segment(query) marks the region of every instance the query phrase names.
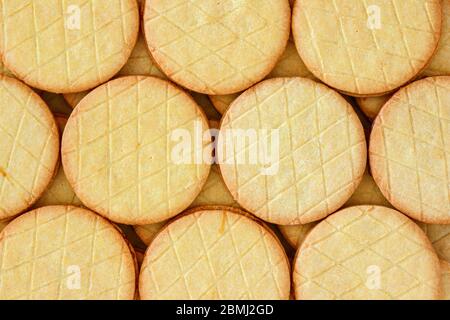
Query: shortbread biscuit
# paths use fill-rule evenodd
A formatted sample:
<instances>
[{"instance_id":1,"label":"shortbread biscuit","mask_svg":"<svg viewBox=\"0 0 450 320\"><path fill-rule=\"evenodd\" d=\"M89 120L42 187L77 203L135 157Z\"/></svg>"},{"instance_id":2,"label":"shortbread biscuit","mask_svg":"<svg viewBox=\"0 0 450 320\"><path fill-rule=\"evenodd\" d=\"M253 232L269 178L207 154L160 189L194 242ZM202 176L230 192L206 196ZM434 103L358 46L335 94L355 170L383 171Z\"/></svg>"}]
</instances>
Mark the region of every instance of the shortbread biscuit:
<instances>
[{"instance_id":1,"label":"shortbread biscuit","mask_svg":"<svg viewBox=\"0 0 450 320\"><path fill-rule=\"evenodd\" d=\"M146 76L155 76L162 79L166 79L167 78L159 69L156 65L151 57L146 44L144 36L139 32L139 36L135 46L127 62L119 72L118 72L117 76L143 75ZM90 91L84 91L84 92L64 94L64 97L69 104L74 108Z\"/></svg>"},{"instance_id":2,"label":"shortbread biscuit","mask_svg":"<svg viewBox=\"0 0 450 320\"><path fill-rule=\"evenodd\" d=\"M233 198L226 186L221 175L219 165L212 165L210 173L207 180L200 193L190 206L190 208L209 206L216 206L239 207L238 203ZM165 224L165 222L134 227L136 232L142 241L148 246L150 243L159 231Z\"/></svg>"},{"instance_id":3,"label":"shortbread biscuit","mask_svg":"<svg viewBox=\"0 0 450 320\"><path fill-rule=\"evenodd\" d=\"M209 132L204 133L209 127L205 116L190 96L169 82L153 77L130 76L116 79L95 89L78 104L68 121L63 137L62 150L62 159L65 173L76 194L86 206L115 222L133 225L151 224L169 219L187 208L200 192L209 174L212 153ZM179 140L187 135L192 141ZM197 139L197 130L204 136Z\"/></svg>"},{"instance_id":4,"label":"shortbread biscuit","mask_svg":"<svg viewBox=\"0 0 450 320\"><path fill-rule=\"evenodd\" d=\"M444 300L450 300L450 263L446 261L441 260L441 282L442 290L441 299Z\"/></svg>"},{"instance_id":5,"label":"shortbread biscuit","mask_svg":"<svg viewBox=\"0 0 450 320\"><path fill-rule=\"evenodd\" d=\"M438 299L440 294L440 269L439 260L425 234L416 224L398 211L384 207L370 206L356 206L339 211L318 224L308 235L298 251L294 264L293 277L296 299Z\"/></svg>"},{"instance_id":6,"label":"shortbread biscuit","mask_svg":"<svg viewBox=\"0 0 450 320\"><path fill-rule=\"evenodd\" d=\"M85 209L67 206L49 206L29 212L12 221L0 235L0 299L50 300L61 299L98 299L102 300L119 299L134 299L136 272L132 254L125 240L113 225L101 217Z\"/></svg>"},{"instance_id":7,"label":"shortbread biscuit","mask_svg":"<svg viewBox=\"0 0 450 320\"><path fill-rule=\"evenodd\" d=\"M422 75L427 76L431 76L450 75L450 0L442 0L443 19L442 26L442 31L438 47L435 54L431 60L429 64L422 74Z\"/></svg>"},{"instance_id":8,"label":"shortbread biscuit","mask_svg":"<svg viewBox=\"0 0 450 320\"><path fill-rule=\"evenodd\" d=\"M16 76L32 86L47 91L61 93L80 92L97 86L111 78L121 69L128 59L136 42L139 26L139 14L136 0L99 0L95 1L73 0L69 2L41 0L5 0L0 3L1 21L3 26L0 30L0 49L4 63Z\"/></svg>"},{"instance_id":9,"label":"shortbread biscuit","mask_svg":"<svg viewBox=\"0 0 450 320\"><path fill-rule=\"evenodd\" d=\"M59 138L57 126L50 111L42 99L32 90L21 82L12 78L0 76L0 199L0 220L15 216L29 207L42 195L55 173L59 154Z\"/></svg>"},{"instance_id":10,"label":"shortbread biscuit","mask_svg":"<svg viewBox=\"0 0 450 320\"><path fill-rule=\"evenodd\" d=\"M139 282L139 291L142 299L257 299L289 299L290 283L289 262L279 240L269 231L256 221L239 214L223 210L204 210L200 209L177 219L165 227L152 242L147 250L141 270Z\"/></svg>"},{"instance_id":11,"label":"shortbread biscuit","mask_svg":"<svg viewBox=\"0 0 450 320\"><path fill-rule=\"evenodd\" d=\"M221 170L224 180L236 201L245 209L265 221L281 225L303 224L321 219L334 212L348 200L362 179L366 163L366 143L363 128L357 116L350 105L337 93L323 85L305 78L275 78L262 82L243 93L229 108L222 120L217 152Z\"/></svg>"},{"instance_id":12,"label":"shortbread biscuit","mask_svg":"<svg viewBox=\"0 0 450 320\"><path fill-rule=\"evenodd\" d=\"M450 262L450 225L428 224L417 222L417 223L422 229L430 240L437 254L440 258Z\"/></svg>"},{"instance_id":13,"label":"shortbread biscuit","mask_svg":"<svg viewBox=\"0 0 450 320\"><path fill-rule=\"evenodd\" d=\"M417 81L399 90L385 105L374 122L370 140L370 165L374 179L384 195L394 207L413 218L422 222L438 224L450 224L450 174L449 170L450 150L450 77L435 77Z\"/></svg>"},{"instance_id":14,"label":"shortbread biscuit","mask_svg":"<svg viewBox=\"0 0 450 320\"><path fill-rule=\"evenodd\" d=\"M66 178L62 165L59 162L57 172L54 178L45 191L39 199L34 206L35 208L40 207L52 205L65 205L82 206L82 202L78 198ZM67 118L60 115L56 115L55 118L61 136L64 131L65 126L67 122Z\"/></svg>"},{"instance_id":15,"label":"shortbread biscuit","mask_svg":"<svg viewBox=\"0 0 450 320\"><path fill-rule=\"evenodd\" d=\"M358 96L367 96L380 95L390 92L411 80L423 70L432 57L438 45L441 32L442 9L440 0L379 1L375 3L350 0L333 1L325 0L297 0L293 10L293 33L297 48L303 61L315 76L328 85L348 94Z\"/></svg>"},{"instance_id":16,"label":"shortbread biscuit","mask_svg":"<svg viewBox=\"0 0 450 320\"><path fill-rule=\"evenodd\" d=\"M264 1L250 0L237 1L231 0L194 2L185 0L175 2L163 0L147 0L145 4L144 19L144 31L151 54L164 73L175 82L193 91L208 94L228 94L241 91L253 85L267 76L283 53L289 37L291 11L287 0L268 0Z\"/></svg>"},{"instance_id":17,"label":"shortbread biscuit","mask_svg":"<svg viewBox=\"0 0 450 320\"><path fill-rule=\"evenodd\" d=\"M315 78L312 73L308 70L303 62L300 57L292 40L289 40L286 48L283 54L267 78L284 77L303 77L308 78L314 80ZM211 95L210 98L215 108L223 115L229 106L239 95L239 92L234 94L226 95Z\"/></svg>"},{"instance_id":18,"label":"shortbread biscuit","mask_svg":"<svg viewBox=\"0 0 450 320\"><path fill-rule=\"evenodd\" d=\"M356 98L357 103L360 108L363 112L369 119L374 120L380 111L381 109L385 104L392 96L393 95L387 94L389 95L385 95L376 97L362 97Z\"/></svg>"},{"instance_id":19,"label":"shortbread biscuit","mask_svg":"<svg viewBox=\"0 0 450 320\"><path fill-rule=\"evenodd\" d=\"M392 207L390 204L381 192L373 179L366 169L366 171L360 183L355 191L343 207L347 207L361 205L376 205L388 207ZM293 248L297 249L301 244L309 232L317 223L308 223L310 224L285 226L281 225L278 227L284 237Z\"/></svg>"}]
</instances>

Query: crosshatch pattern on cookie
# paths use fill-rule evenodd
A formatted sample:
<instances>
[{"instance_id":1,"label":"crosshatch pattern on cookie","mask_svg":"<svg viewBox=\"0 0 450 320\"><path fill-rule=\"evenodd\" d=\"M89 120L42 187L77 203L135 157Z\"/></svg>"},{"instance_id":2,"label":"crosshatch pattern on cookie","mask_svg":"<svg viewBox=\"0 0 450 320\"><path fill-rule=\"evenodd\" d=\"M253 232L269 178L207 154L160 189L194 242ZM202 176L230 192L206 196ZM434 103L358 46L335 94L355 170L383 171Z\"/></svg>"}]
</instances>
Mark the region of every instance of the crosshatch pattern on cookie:
<instances>
[{"instance_id":1,"label":"crosshatch pattern on cookie","mask_svg":"<svg viewBox=\"0 0 450 320\"><path fill-rule=\"evenodd\" d=\"M65 172L77 195L85 205L116 222L128 224L148 224L166 220L187 208L200 191L209 174L210 164L205 162L180 164L173 159L171 153L177 142L172 140L171 134L177 129L187 129L191 137L195 137L194 125L197 120L205 130L209 128L205 117L200 109L188 95L170 83L156 78L135 76L116 79L94 90L78 105L67 124L63 140L62 155ZM192 146L189 154L193 160L198 148L205 151L210 144L210 139L201 145Z\"/></svg>"},{"instance_id":2,"label":"crosshatch pattern on cookie","mask_svg":"<svg viewBox=\"0 0 450 320\"><path fill-rule=\"evenodd\" d=\"M145 299L164 299L168 298L199 299L288 299L290 290L290 281L288 261L282 248L274 236L261 225L242 215L220 210L200 211L183 217L169 225L154 239L145 257L141 273L140 284L141 296Z\"/></svg>"},{"instance_id":3,"label":"crosshatch pattern on cookie","mask_svg":"<svg viewBox=\"0 0 450 320\"><path fill-rule=\"evenodd\" d=\"M332 213L345 203L361 181L364 172L366 160L366 143L362 126L352 108L342 97L325 86L311 80L299 78L278 78L265 81L247 91L232 104L222 120L221 132L230 129L280 129L278 173L274 175L261 175L262 165L237 163L238 155L249 153L256 143L247 143L242 150L232 152L231 158L227 158L228 154L224 151L221 169L224 179L233 196L242 207L264 220L279 224L302 224L318 220ZM219 137L226 144L226 134Z\"/></svg>"},{"instance_id":4,"label":"crosshatch pattern on cookie","mask_svg":"<svg viewBox=\"0 0 450 320\"><path fill-rule=\"evenodd\" d=\"M381 111L374 124L371 136L370 153L370 160L372 172L375 180L381 191L393 206L417 220L430 223L449 223L450 217L450 77L435 77L418 81L404 88L394 95Z\"/></svg>"},{"instance_id":5,"label":"crosshatch pattern on cookie","mask_svg":"<svg viewBox=\"0 0 450 320\"><path fill-rule=\"evenodd\" d=\"M295 260L293 280L297 299L438 299L440 291L440 278L439 261L429 241L417 225L405 216L394 210L382 207L358 206L343 210L329 217L314 228L303 243Z\"/></svg>"},{"instance_id":6,"label":"crosshatch pattern on cookie","mask_svg":"<svg viewBox=\"0 0 450 320\"><path fill-rule=\"evenodd\" d=\"M49 91L61 93L78 92L92 88L106 81L119 71L126 62L136 41L139 25L139 15L136 0L99 0L95 1L87 0L27 0L23 1L5 0L0 3L1 17L3 27L0 31L2 35L1 49L4 62L18 77L34 87ZM79 10L80 28L69 29L67 19L69 7L75 7Z\"/></svg>"},{"instance_id":7,"label":"crosshatch pattern on cookie","mask_svg":"<svg viewBox=\"0 0 450 320\"><path fill-rule=\"evenodd\" d=\"M58 158L59 142L57 126L50 112L44 102L30 89L18 81L7 77L0 77L0 132L1 136L0 143L0 219L4 219L18 214L34 203L44 191L53 176Z\"/></svg>"},{"instance_id":8,"label":"crosshatch pattern on cookie","mask_svg":"<svg viewBox=\"0 0 450 320\"><path fill-rule=\"evenodd\" d=\"M307 66L317 77L329 85L349 94L360 95L378 95L391 91L409 81L424 68L432 56L438 44L441 30L441 0L419 0L359 1L347 0L343 1L329 0L300 0L295 2L293 18L293 31L299 53ZM371 17L374 12L378 12L380 21L379 28L369 26ZM370 8L379 9L372 12Z\"/></svg>"},{"instance_id":9,"label":"crosshatch pattern on cookie","mask_svg":"<svg viewBox=\"0 0 450 320\"><path fill-rule=\"evenodd\" d=\"M207 94L228 94L244 90L265 77L271 70L283 52L289 36L290 26L290 12L289 3L285 0L272 0L262 1L248 0L236 2L228 0L219 2L214 0L174 1L147 0L144 14L145 34L152 55L165 74L178 83L191 90Z\"/></svg>"},{"instance_id":10,"label":"crosshatch pattern on cookie","mask_svg":"<svg viewBox=\"0 0 450 320\"><path fill-rule=\"evenodd\" d=\"M9 224L0 236L0 298L5 299L133 299L135 288L135 269L132 255L125 241L120 234L109 222L87 210L66 206L52 206L35 210L25 214ZM68 278L73 274L67 271L70 266L78 266L81 273L79 289L75 290L68 285ZM19 273L29 277L18 277Z\"/></svg>"}]
</instances>

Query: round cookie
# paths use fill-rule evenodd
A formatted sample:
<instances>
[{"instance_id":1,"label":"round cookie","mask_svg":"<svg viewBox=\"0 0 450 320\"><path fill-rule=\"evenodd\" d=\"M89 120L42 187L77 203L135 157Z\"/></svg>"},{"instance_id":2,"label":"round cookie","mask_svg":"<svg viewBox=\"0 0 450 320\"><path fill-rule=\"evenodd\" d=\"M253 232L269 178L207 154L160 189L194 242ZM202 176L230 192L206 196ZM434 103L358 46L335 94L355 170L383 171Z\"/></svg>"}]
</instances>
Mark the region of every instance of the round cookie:
<instances>
[{"instance_id":1,"label":"round cookie","mask_svg":"<svg viewBox=\"0 0 450 320\"><path fill-rule=\"evenodd\" d=\"M370 147L369 152L372 175L383 194L394 207L413 218L422 222L438 224L450 224L450 173L448 169L450 158L450 77L435 77L417 81L401 89L388 101L379 114L374 123L370 139Z\"/></svg>"},{"instance_id":2,"label":"round cookie","mask_svg":"<svg viewBox=\"0 0 450 320\"><path fill-rule=\"evenodd\" d=\"M334 212L348 200L362 179L366 163L366 143L363 128L357 116L350 105L337 93L322 84L303 78L275 78L262 82L243 93L230 107L223 117L217 151L221 172L225 182L237 202L244 208L258 217L269 222L282 225L303 224L321 219Z\"/></svg>"},{"instance_id":3,"label":"round cookie","mask_svg":"<svg viewBox=\"0 0 450 320\"><path fill-rule=\"evenodd\" d=\"M291 11L287 0L269 0L263 1L247 0L237 1L231 0L194 2L186 0L175 2L163 0L149 0L145 2L144 21L144 31L151 54L164 73L173 81L193 91L214 95L235 93L246 89L264 78L273 68L285 49L289 37Z\"/></svg>"},{"instance_id":4,"label":"round cookie","mask_svg":"<svg viewBox=\"0 0 450 320\"><path fill-rule=\"evenodd\" d=\"M269 231L259 223L242 215L223 210L199 210L182 216L166 226L152 242L146 252L139 280L139 291L142 299L257 299L289 299L290 283L289 262L279 240Z\"/></svg>"},{"instance_id":5,"label":"round cookie","mask_svg":"<svg viewBox=\"0 0 450 320\"><path fill-rule=\"evenodd\" d=\"M27 300L84 299L92 300L133 299L135 292L136 272L133 256L126 242L120 233L111 223L97 215L85 209L67 206L49 206L29 212L12 221L3 231L0 235L0 299L4 300L21 299Z\"/></svg>"},{"instance_id":6,"label":"round cookie","mask_svg":"<svg viewBox=\"0 0 450 320\"><path fill-rule=\"evenodd\" d=\"M384 207L370 206L356 206L339 211L318 224L308 235L297 253L294 264L293 279L296 299L406 299L438 299L440 292L440 269L439 260L423 231L412 221L398 211Z\"/></svg>"},{"instance_id":7,"label":"round cookie","mask_svg":"<svg viewBox=\"0 0 450 320\"><path fill-rule=\"evenodd\" d=\"M437 254L440 258L450 262L450 225L428 224L422 223L417 221L417 223L422 229L430 240Z\"/></svg>"},{"instance_id":8,"label":"round cookie","mask_svg":"<svg viewBox=\"0 0 450 320\"><path fill-rule=\"evenodd\" d=\"M53 117L50 111L42 99L32 90L21 82L12 78L0 76L0 132L1 136L0 143L0 220L13 217L30 207L43 193L53 177L56 169L59 152L59 139L58 130Z\"/></svg>"},{"instance_id":9,"label":"round cookie","mask_svg":"<svg viewBox=\"0 0 450 320\"><path fill-rule=\"evenodd\" d=\"M190 206L192 208L203 206L217 206L240 207L233 198L226 186L220 173L220 168L216 165L212 165L210 173L207 180L200 193ZM134 226L136 232L142 241L148 246L156 235L167 222L162 222L154 224L138 226Z\"/></svg>"},{"instance_id":10,"label":"round cookie","mask_svg":"<svg viewBox=\"0 0 450 320\"><path fill-rule=\"evenodd\" d=\"M139 36L135 46L127 62L119 72L118 72L117 76L143 75L148 76L155 76L162 79L166 79L166 77L159 69L156 65L151 57L146 44L144 36L139 32ZM64 94L64 98L73 108L90 92L85 90L84 92Z\"/></svg>"},{"instance_id":11,"label":"round cookie","mask_svg":"<svg viewBox=\"0 0 450 320\"><path fill-rule=\"evenodd\" d=\"M266 78L285 77L303 77L308 78L314 80L315 78L312 74L306 67L300 57L292 40L289 40L286 48L283 54L277 63L274 68ZM211 95L210 98L214 106L221 114L225 113L231 103L238 97L240 93L234 93L236 94L224 95Z\"/></svg>"},{"instance_id":12,"label":"round cookie","mask_svg":"<svg viewBox=\"0 0 450 320\"><path fill-rule=\"evenodd\" d=\"M381 109L392 96L393 95L387 94L389 95L385 95L376 97L360 97L356 98L356 101L358 105L363 112L369 119L374 120L380 111Z\"/></svg>"},{"instance_id":13,"label":"round cookie","mask_svg":"<svg viewBox=\"0 0 450 320\"><path fill-rule=\"evenodd\" d=\"M59 163L57 172L55 176L50 184L34 206L35 208L40 207L54 205L65 205L82 206L82 202L78 198L66 178L63 168ZM56 114L55 119L59 129L60 134L64 133L64 129L67 122L67 118Z\"/></svg>"},{"instance_id":14,"label":"round cookie","mask_svg":"<svg viewBox=\"0 0 450 320\"><path fill-rule=\"evenodd\" d=\"M67 178L80 200L88 207L115 222L133 225L151 224L169 219L187 208L200 192L209 174L212 153L209 132L202 132L209 128L205 116L190 96L169 82L153 77L130 76L116 79L95 89L78 104L68 121L63 137L62 150L62 160ZM194 142L185 140L186 135L190 138L196 138ZM198 129L203 136L197 139Z\"/></svg>"},{"instance_id":15,"label":"round cookie","mask_svg":"<svg viewBox=\"0 0 450 320\"><path fill-rule=\"evenodd\" d=\"M442 292L441 299L444 300L450 300L450 263L446 261L441 260L441 276Z\"/></svg>"},{"instance_id":16,"label":"round cookie","mask_svg":"<svg viewBox=\"0 0 450 320\"><path fill-rule=\"evenodd\" d=\"M359 96L374 96L390 92L411 80L423 70L432 57L438 45L441 32L442 9L440 0L380 1L374 3L350 0L333 1L323 0L297 0L294 5L292 29L297 48L304 63L314 75L326 84L350 95Z\"/></svg>"},{"instance_id":17,"label":"round cookie","mask_svg":"<svg viewBox=\"0 0 450 320\"><path fill-rule=\"evenodd\" d=\"M57 93L67 93L78 92L93 88L108 80L118 72L128 60L137 38L139 26L139 14L136 0L100 0L87 2L83 0L71 0L70 4L59 1L42 1L26 0L18 2L14 0L5 0L0 3L1 18L3 27L0 31L0 49L4 64L18 77L31 86L44 90Z\"/></svg>"},{"instance_id":18,"label":"round cookie","mask_svg":"<svg viewBox=\"0 0 450 320\"><path fill-rule=\"evenodd\" d=\"M427 76L431 76L450 75L450 0L442 0L443 19L442 26L442 31L438 47L435 54L427 67L423 72L422 75Z\"/></svg>"},{"instance_id":19,"label":"round cookie","mask_svg":"<svg viewBox=\"0 0 450 320\"><path fill-rule=\"evenodd\" d=\"M391 207L390 203L384 197L373 179L367 170L366 170L360 183L355 191L348 201L345 203L344 207L347 207L361 205L376 205L388 207ZM287 226L279 225L278 227L284 237L293 248L297 249L301 244L309 232L317 223L308 223L310 224L296 225L285 225Z\"/></svg>"}]
</instances>

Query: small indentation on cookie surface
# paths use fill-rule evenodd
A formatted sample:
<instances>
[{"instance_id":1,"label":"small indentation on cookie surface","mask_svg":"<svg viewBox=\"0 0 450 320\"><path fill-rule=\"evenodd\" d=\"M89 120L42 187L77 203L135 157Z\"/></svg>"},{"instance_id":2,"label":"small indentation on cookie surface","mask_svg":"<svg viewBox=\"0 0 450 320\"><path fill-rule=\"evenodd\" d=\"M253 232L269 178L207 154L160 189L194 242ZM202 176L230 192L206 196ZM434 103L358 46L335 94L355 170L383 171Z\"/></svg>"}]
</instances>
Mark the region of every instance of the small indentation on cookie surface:
<instances>
[{"instance_id":1,"label":"small indentation on cookie surface","mask_svg":"<svg viewBox=\"0 0 450 320\"><path fill-rule=\"evenodd\" d=\"M6 179L7 175L6 171L2 168L0 166L0 177L5 177Z\"/></svg>"}]
</instances>

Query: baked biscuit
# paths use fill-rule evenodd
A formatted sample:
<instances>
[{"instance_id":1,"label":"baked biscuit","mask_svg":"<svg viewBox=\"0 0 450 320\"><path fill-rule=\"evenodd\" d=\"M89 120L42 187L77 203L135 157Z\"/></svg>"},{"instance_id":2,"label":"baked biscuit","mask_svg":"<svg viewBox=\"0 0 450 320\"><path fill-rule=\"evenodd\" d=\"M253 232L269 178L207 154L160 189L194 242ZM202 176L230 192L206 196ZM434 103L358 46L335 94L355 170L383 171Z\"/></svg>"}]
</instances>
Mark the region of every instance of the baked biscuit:
<instances>
[{"instance_id":1,"label":"baked biscuit","mask_svg":"<svg viewBox=\"0 0 450 320\"><path fill-rule=\"evenodd\" d=\"M93 88L108 80L118 72L127 61L136 42L139 26L139 14L136 0L99 0L95 1L73 0L66 2L55 0L5 0L0 3L1 21L3 27L0 31L0 46L3 62L16 76L31 86L43 90L58 93L67 93L78 92Z\"/></svg>"},{"instance_id":2,"label":"baked biscuit","mask_svg":"<svg viewBox=\"0 0 450 320\"><path fill-rule=\"evenodd\" d=\"M296 299L438 299L440 295L440 280L441 276L439 260L425 234L415 223L399 212L389 208L373 206L356 206L339 211L318 224L308 235L297 253L294 264L293 277Z\"/></svg>"},{"instance_id":3,"label":"baked biscuit","mask_svg":"<svg viewBox=\"0 0 450 320\"><path fill-rule=\"evenodd\" d=\"M450 148L450 77L431 77L413 83L399 90L385 105L375 120L370 139L370 165L374 179L383 194L395 208L415 219L423 222L437 224L450 224L450 174L449 170Z\"/></svg>"}]
</instances>

